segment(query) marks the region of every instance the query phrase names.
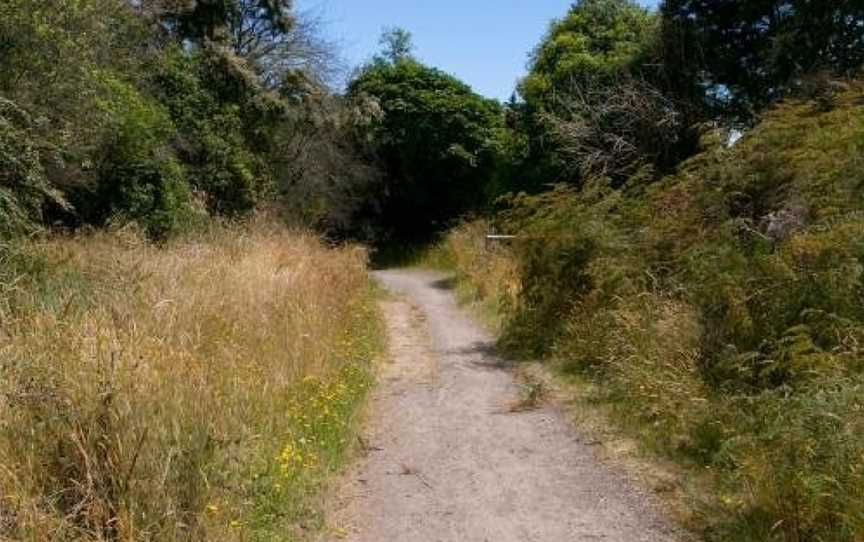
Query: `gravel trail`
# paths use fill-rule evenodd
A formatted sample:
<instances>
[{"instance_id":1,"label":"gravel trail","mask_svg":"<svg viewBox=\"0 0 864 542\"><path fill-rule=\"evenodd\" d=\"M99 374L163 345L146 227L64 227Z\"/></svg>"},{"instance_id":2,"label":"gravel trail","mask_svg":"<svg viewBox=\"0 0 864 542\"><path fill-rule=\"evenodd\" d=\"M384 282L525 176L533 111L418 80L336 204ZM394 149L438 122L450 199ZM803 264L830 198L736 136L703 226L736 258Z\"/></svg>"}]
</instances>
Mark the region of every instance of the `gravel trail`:
<instances>
[{"instance_id":1,"label":"gravel trail","mask_svg":"<svg viewBox=\"0 0 864 542\"><path fill-rule=\"evenodd\" d=\"M491 351L493 340L456 305L444 274L416 270L377 271L376 279L396 296L383 305L390 337L389 358L374 396L364 437L365 455L347 475L333 515L334 539L356 542L572 542L581 541L636 542L681 542L676 530L665 521L652 496L596 460L591 449L553 409L512 412L520 391L506 367Z\"/></svg>"}]
</instances>

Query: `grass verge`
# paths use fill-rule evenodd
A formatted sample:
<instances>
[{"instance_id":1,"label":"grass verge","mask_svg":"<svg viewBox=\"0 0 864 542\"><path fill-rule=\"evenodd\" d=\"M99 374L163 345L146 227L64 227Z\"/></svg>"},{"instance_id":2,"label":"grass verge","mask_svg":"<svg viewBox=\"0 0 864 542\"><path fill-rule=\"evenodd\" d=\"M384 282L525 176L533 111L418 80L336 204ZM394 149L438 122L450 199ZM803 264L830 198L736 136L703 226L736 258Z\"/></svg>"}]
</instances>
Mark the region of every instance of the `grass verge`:
<instances>
[{"instance_id":1,"label":"grass verge","mask_svg":"<svg viewBox=\"0 0 864 542\"><path fill-rule=\"evenodd\" d=\"M314 236L260 223L244 227L215 227L207 233L155 247L133 228L72 238L34 241L0 250L0 487L0 538L18 540L166 541L171 540L305 540L323 525L319 494L329 475L343 463L353 441L355 412L372 382L371 362L381 350L382 330L367 274L365 250L357 247L327 248Z\"/></svg>"}]
</instances>

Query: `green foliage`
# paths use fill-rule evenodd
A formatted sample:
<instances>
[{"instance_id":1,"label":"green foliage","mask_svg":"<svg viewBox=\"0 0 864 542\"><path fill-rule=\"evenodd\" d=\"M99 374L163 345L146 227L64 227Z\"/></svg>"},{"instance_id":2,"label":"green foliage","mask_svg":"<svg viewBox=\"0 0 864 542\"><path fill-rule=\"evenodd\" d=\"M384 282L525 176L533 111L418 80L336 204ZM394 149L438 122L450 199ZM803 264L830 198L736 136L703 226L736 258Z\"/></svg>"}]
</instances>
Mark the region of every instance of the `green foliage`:
<instances>
[{"instance_id":1,"label":"green foliage","mask_svg":"<svg viewBox=\"0 0 864 542\"><path fill-rule=\"evenodd\" d=\"M41 222L42 205L46 199L53 198L62 203L58 195L52 191L41 163L41 157L30 134L31 122L29 116L14 103L0 97L0 239L31 230Z\"/></svg>"},{"instance_id":2,"label":"green foliage","mask_svg":"<svg viewBox=\"0 0 864 542\"><path fill-rule=\"evenodd\" d=\"M292 0L199 0L192 2L177 2L166 0L154 2L154 8L158 16L183 39L192 39L200 42L209 41L224 41L230 43L237 54L241 54L262 34L278 35L287 32L294 23L292 12L293 4Z\"/></svg>"},{"instance_id":3,"label":"green foliage","mask_svg":"<svg viewBox=\"0 0 864 542\"><path fill-rule=\"evenodd\" d=\"M669 278L691 284L691 299L700 306L707 323L705 366L719 370L719 379L771 386L802 378L809 374L847 366L849 336L862 320L861 228L862 180L856 169L861 160L862 112L857 87L838 100L837 110L820 113L811 102L790 102L776 109L750 135L730 149L718 148L694 159L677 175L658 186L642 218L670 216L653 222L656 232L650 234L648 253L663 259L654 264L657 268L678 265L678 274Z\"/></svg>"},{"instance_id":4,"label":"green foliage","mask_svg":"<svg viewBox=\"0 0 864 542\"><path fill-rule=\"evenodd\" d=\"M11 0L0 5L0 37L4 50L0 57L0 93L20 110L17 119L30 118L27 122L17 121L16 144L31 150L19 149L32 165L30 170L40 169L44 177L40 182L43 201L27 203L29 218L42 224L70 220L75 212L64 200L74 200L70 193L93 185L96 181L92 166L94 150L113 126L109 113L99 110L97 100L107 92L101 74L126 72L128 81L134 81L133 74L144 59L131 51L148 42L145 27L127 3L117 0L98 0L47 2L22 2Z\"/></svg>"},{"instance_id":5,"label":"green foliage","mask_svg":"<svg viewBox=\"0 0 864 542\"><path fill-rule=\"evenodd\" d=\"M442 228L448 221L482 203L484 189L496 175L499 162L499 138L503 125L503 115L497 102L480 97L462 82L436 69L430 68L410 59L391 63L380 61L367 66L349 86L349 96L356 98L368 96L376 100L381 110L381 116L372 122L369 133L386 176L380 221L384 231L405 238L422 237Z\"/></svg>"},{"instance_id":6,"label":"green foliage","mask_svg":"<svg viewBox=\"0 0 864 542\"><path fill-rule=\"evenodd\" d=\"M478 271L476 261L508 259L518 281L496 306L503 321L501 345L518 354L552 357L563 371L583 374L599 383L599 399L611 402L623 423L653 448L692 466L709 467L719 478L702 523L709 540L855 541L864 533L860 456L862 452L860 391L864 353L864 185L860 166L864 151L864 88L857 82L835 97L830 111L814 100L789 100L767 113L763 121L734 145L720 144L721 137L704 138L705 150L661 181L635 176L621 189L611 189L607 180L593 180L580 189L561 187L541 195L510 198L489 228L519 236L503 255L464 242L464 226L447 241L462 276L478 285L495 272L487 266ZM475 285L473 292L481 298L502 296Z\"/></svg>"},{"instance_id":7,"label":"green foliage","mask_svg":"<svg viewBox=\"0 0 864 542\"><path fill-rule=\"evenodd\" d=\"M393 64L409 59L414 49L413 40L411 33L405 29L394 27L385 30L379 40L379 44L382 48L382 59Z\"/></svg>"},{"instance_id":8,"label":"green foliage","mask_svg":"<svg viewBox=\"0 0 864 542\"><path fill-rule=\"evenodd\" d=\"M268 120L272 123L273 115L261 110L265 106L254 102L261 91L256 86L253 76L213 51L205 50L189 56L177 49L171 49L155 78L161 102L166 105L178 129L178 137L175 143L178 155L188 167L190 181L195 189L206 195L208 208L213 214L236 215L251 210L269 189L268 171L258 156L249 149L256 136L255 131L265 129Z\"/></svg>"},{"instance_id":9,"label":"green foliage","mask_svg":"<svg viewBox=\"0 0 864 542\"><path fill-rule=\"evenodd\" d=\"M598 176L610 177L618 186L646 166L653 168L656 176L671 172L680 161L694 153L696 140L694 126L698 117L666 74L660 18L632 0L584 0L573 3L565 17L554 22L533 53L528 75L519 83L518 90L523 102L514 101L510 104L511 126L523 139L513 138L515 156L512 162L517 178L514 188L534 190L551 182L566 182L576 185Z\"/></svg>"},{"instance_id":10,"label":"green foliage","mask_svg":"<svg viewBox=\"0 0 864 542\"><path fill-rule=\"evenodd\" d=\"M715 539L804 541L813 540L855 541L864 527L864 512L861 507L864 490L864 476L859 465L864 448L860 378L825 381L808 391L796 393L782 389L751 399L742 399L736 407L738 428L736 436L724 443L722 459L734 467L734 481L749 488L750 499L729 498L723 511L735 520L720 523L713 534Z\"/></svg>"},{"instance_id":11,"label":"green foliage","mask_svg":"<svg viewBox=\"0 0 864 542\"><path fill-rule=\"evenodd\" d=\"M622 245L625 241L616 225L606 221L607 210L615 196L600 184L586 189L585 198L581 199L575 190L566 186L560 186L549 192L535 196L518 196L509 200L510 209L501 215L501 231L518 232L520 239L515 241L513 252L517 261L521 285L519 300L511 319L505 323L503 344L513 351L525 350L533 354L549 353L571 314L582 300L592 292L601 289L611 295L615 293L621 273L602 275L595 273L592 262L621 254L627 247Z\"/></svg>"},{"instance_id":12,"label":"green foliage","mask_svg":"<svg viewBox=\"0 0 864 542\"><path fill-rule=\"evenodd\" d=\"M353 185L367 179L366 156L355 143L353 121L347 111L325 112L325 106L298 104L297 80L317 81L317 74L294 74L290 67L311 67L307 55L322 54L321 49L307 50L315 42L314 27L296 28L290 2L278 1L128 3L123 0L95 0L23 3L13 0L0 6L0 90L27 122L4 120L2 129L4 160L17 160L3 164L4 229L20 230L23 224L60 224L74 228L88 223L100 225L114 219L139 221L152 235L162 237L179 231L205 214L238 217L278 197L302 197L299 193L275 190L294 181L283 166L284 136L299 122L325 129L313 118L318 115L338 119L340 140L320 138L315 157L303 157L304 167L318 158L320 173L330 179L345 177L353 186L324 201L323 215L343 213L344 200L358 197ZM314 91L326 95L328 91L313 85ZM296 209L300 202L281 207ZM337 169L353 170L342 175Z\"/></svg>"},{"instance_id":13,"label":"green foliage","mask_svg":"<svg viewBox=\"0 0 864 542\"><path fill-rule=\"evenodd\" d=\"M749 112L760 109L801 86L805 77L818 70L827 70L839 75L855 75L864 62L864 27L860 24L864 14L864 6L854 0L840 0L832 2L815 2L804 0L754 0L745 2L734 0L707 2L700 0L666 0L662 9L666 22L667 44L683 54L666 56L671 62L669 72L676 74L687 74L712 90L719 105Z\"/></svg>"},{"instance_id":14,"label":"green foliage","mask_svg":"<svg viewBox=\"0 0 864 542\"><path fill-rule=\"evenodd\" d=\"M94 196L93 220L104 221L115 216L140 222L152 236L163 237L179 230L189 219L192 213L190 192L183 170L170 151L169 143L174 134L174 126L164 108L143 96L133 87L106 74L102 79L105 90L104 97L97 100L98 108L110 121L109 135L95 155L98 181ZM78 208L83 208L87 203L81 202Z\"/></svg>"},{"instance_id":15,"label":"green foliage","mask_svg":"<svg viewBox=\"0 0 864 542\"><path fill-rule=\"evenodd\" d=\"M594 86L599 83L610 83L631 71L643 56L653 37L657 23L655 16L631 0L583 0L573 4L564 19L553 22L547 34L533 53L529 74L520 84L520 92L527 101L539 107L554 107L554 95Z\"/></svg>"}]
</instances>

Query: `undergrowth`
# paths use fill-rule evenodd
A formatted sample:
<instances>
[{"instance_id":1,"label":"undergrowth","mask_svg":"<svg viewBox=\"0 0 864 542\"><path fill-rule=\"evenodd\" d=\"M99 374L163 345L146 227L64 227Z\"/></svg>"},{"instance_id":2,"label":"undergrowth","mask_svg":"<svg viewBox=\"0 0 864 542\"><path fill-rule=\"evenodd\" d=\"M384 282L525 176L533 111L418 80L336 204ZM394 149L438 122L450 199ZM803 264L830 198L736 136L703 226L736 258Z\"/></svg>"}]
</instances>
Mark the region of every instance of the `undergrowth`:
<instances>
[{"instance_id":1,"label":"undergrowth","mask_svg":"<svg viewBox=\"0 0 864 542\"><path fill-rule=\"evenodd\" d=\"M594 381L597 398L611 406L619 425L641 438L647 449L678 461L684 468L715 473L716 485L694 508L699 529L711 541L853 542L864 538L864 410L861 405L864 359L864 106L861 85L854 85L827 109L821 104L793 99L779 106L732 148L706 138L704 152L683 165L679 172L652 184L638 175L620 190L599 178L578 189L561 187L538 196L512 196L508 210L486 221L476 221L455 229L439 248L460 274L461 292L498 313L501 347L512 355L550 359L561 371ZM492 229L520 236L509 244L490 247L481 238Z\"/></svg>"},{"instance_id":2,"label":"undergrowth","mask_svg":"<svg viewBox=\"0 0 864 542\"><path fill-rule=\"evenodd\" d=\"M357 247L328 248L310 234L286 231L263 222L243 227L213 227L209 232L155 246L133 227L68 238L33 240L0 250L0 538L14 540L164 541L173 540L304 540L322 526L319 493L329 474L341 465L352 441L354 415L370 384L372 360L380 350L381 330L367 276L365 251Z\"/></svg>"}]
</instances>

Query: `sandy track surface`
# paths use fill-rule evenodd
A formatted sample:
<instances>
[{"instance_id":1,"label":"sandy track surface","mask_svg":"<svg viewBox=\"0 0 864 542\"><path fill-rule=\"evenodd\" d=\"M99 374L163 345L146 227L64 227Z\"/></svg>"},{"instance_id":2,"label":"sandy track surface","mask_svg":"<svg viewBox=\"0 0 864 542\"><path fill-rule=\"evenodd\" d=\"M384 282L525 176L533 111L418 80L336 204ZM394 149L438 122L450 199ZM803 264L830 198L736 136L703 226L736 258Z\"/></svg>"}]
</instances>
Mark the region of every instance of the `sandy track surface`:
<instances>
[{"instance_id":1,"label":"sandy track surface","mask_svg":"<svg viewBox=\"0 0 864 542\"><path fill-rule=\"evenodd\" d=\"M375 277L397 297L384 303L390 341L389 361L373 398L368 426L364 432L365 455L347 475L333 518L340 540L359 542L555 542L582 541L651 542L682 540L662 518L653 498L596 460L591 450L553 409L512 412L520 394L511 374L491 350L492 338L457 307L442 275L415 269L377 272Z\"/></svg>"}]
</instances>

